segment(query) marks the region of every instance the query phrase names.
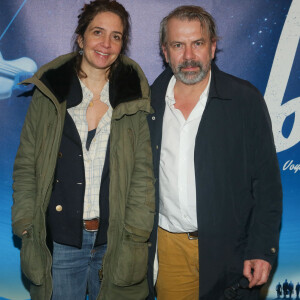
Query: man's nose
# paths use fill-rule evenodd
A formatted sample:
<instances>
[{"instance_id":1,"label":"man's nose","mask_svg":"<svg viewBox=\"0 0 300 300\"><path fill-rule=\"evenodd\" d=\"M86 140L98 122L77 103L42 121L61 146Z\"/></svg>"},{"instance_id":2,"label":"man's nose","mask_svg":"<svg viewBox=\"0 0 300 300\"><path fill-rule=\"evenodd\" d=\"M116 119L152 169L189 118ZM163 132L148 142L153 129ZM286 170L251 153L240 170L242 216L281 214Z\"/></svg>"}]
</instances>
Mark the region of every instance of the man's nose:
<instances>
[{"instance_id":1,"label":"man's nose","mask_svg":"<svg viewBox=\"0 0 300 300\"><path fill-rule=\"evenodd\" d=\"M184 59L187 60L194 59L194 51L192 47L187 45L185 48L184 55Z\"/></svg>"}]
</instances>

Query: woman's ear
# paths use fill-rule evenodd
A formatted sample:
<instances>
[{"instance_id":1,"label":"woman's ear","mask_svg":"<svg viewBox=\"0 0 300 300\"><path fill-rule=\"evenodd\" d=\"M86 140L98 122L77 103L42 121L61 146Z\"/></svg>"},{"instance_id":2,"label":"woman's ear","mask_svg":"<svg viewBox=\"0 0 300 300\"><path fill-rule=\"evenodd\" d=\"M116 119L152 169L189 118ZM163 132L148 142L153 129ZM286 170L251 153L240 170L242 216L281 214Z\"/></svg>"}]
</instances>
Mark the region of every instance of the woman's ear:
<instances>
[{"instance_id":1,"label":"woman's ear","mask_svg":"<svg viewBox=\"0 0 300 300\"><path fill-rule=\"evenodd\" d=\"M79 48L83 49L83 37L79 35L77 38L77 41Z\"/></svg>"}]
</instances>

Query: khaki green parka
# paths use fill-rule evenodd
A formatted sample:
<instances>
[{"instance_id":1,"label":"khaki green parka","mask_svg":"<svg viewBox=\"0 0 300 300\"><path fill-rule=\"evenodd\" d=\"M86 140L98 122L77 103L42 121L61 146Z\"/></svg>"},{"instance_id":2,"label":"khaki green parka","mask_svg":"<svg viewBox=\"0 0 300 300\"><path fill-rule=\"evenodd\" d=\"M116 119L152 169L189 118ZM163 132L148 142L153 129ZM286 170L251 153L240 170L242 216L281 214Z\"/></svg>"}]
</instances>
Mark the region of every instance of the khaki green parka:
<instances>
[{"instance_id":1,"label":"khaki green parka","mask_svg":"<svg viewBox=\"0 0 300 300\"><path fill-rule=\"evenodd\" d=\"M146 298L148 294L147 276L148 240L153 225L154 211L154 182L149 131L146 116L151 112L149 87L146 78L139 66L133 61L125 56L120 56L120 64L132 71L137 73L142 97L120 102L113 110L111 125L110 144L110 158L109 221L107 251L104 258L101 272L103 276L98 300L141 300ZM52 260L50 252L46 244L46 224L45 215L50 199L55 169L62 133L66 111L66 101L58 101L57 97L41 78L48 70L57 69L74 58L74 54L68 54L59 57L41 68L34 76L23 83L35 85L35 91L26 116L20 139L20 144L15 161L13 176L13 191L12 224L14 233L22 238L21 261L22 271L31 282L30 293L33 300L46 300L51 299L52 288L51 269ZM121 84L125 88L131 85L124 80ZM122 95L122 89L116 93ZM26 230L28 234L21 235Z\"/></svg>"}]
</instances>

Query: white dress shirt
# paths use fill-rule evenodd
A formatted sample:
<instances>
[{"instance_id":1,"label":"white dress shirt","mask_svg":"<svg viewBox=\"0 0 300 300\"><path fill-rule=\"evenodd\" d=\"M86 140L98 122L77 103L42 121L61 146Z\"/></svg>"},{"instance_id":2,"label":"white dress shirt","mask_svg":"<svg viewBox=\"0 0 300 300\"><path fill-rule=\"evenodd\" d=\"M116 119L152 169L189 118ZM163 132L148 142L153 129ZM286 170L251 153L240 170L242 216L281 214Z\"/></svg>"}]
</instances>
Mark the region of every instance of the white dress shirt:
<instances>
[{"instance_id":1,"label":"white dress shirt","mask_svg":"<svg viewBox=\"0 0 300 300\"><path fill-rule=\"evenodd\" d=\"M194 162L194 152L196 135L207 101L211 77L209 73L209 82L186 121L180 110L175 108L174 88L176 81L174 76L170 79L166 95L166 105L163 119L162 138L160 162L159 175L159 226L172 233L191 232L198 230L197 222L196 201L196 188Z\"/></svg>"}]
</instances>

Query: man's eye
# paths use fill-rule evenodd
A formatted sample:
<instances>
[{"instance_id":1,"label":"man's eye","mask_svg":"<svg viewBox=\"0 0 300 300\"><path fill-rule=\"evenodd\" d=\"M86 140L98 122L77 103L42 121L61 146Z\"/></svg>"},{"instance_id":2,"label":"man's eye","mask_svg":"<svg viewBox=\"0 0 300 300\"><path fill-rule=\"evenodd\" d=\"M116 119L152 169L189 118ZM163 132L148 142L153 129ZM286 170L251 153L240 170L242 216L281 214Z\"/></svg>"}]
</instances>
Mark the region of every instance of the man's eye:
<instances>
[{"instance_id":1,"label":"man's eye","mask_svg":"<svg viewBox=\"0 0 300 300\"><path fill-rule=\"evenodd\" d=\"M178 43L179 44L174 44L173 47L176 48L181 48L182 45Z\"/></svg>"},{"instance_id":2,"label":"man's eye","mask_svg":"<svg viewBox=\"0 0 300 300\"><path fill-rule=\"evenodd\" d=\"M200 46L204 44L204 42L202 41L197 41L196 43L195 41L195 46Z\"/></svg>"},{"instance_id":3,"label":"man's eye","mask_svg":"<svg viewBox=\"0 0 300 300\"><path fill-rule=\"evenodd\" d=\"M100 35L101 33L101 31L99 30L95 30L94 33L96 35Z\"/></svg>"}]
</instances>

